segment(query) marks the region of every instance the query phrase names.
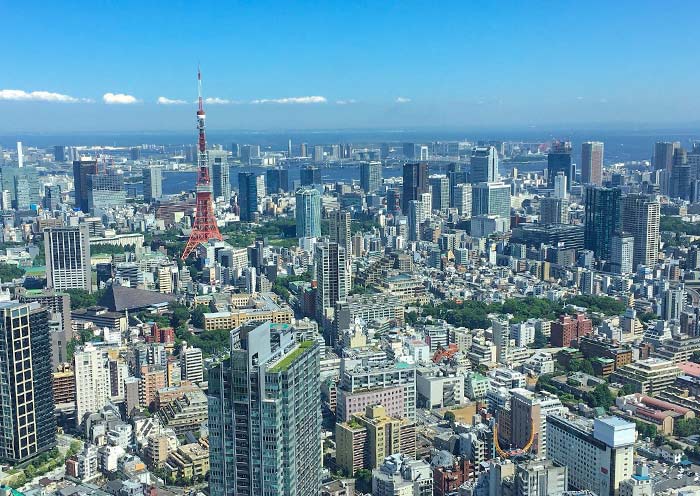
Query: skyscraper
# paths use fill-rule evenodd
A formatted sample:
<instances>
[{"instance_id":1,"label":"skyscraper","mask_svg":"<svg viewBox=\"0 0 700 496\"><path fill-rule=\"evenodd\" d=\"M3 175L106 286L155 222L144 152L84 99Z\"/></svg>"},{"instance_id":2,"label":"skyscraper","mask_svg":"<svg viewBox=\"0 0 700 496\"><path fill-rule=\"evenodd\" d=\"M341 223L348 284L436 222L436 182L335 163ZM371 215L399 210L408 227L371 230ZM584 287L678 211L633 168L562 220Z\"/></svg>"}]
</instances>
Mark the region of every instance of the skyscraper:
<instances>
[{"instance_id":1,"label":"skyscraper","mask_svg":"<svg viewBox=\"0 0 700 496\"><path fill-rule=\"evenodd\" d=\"M75 203L75 207L86 213L89 212L88 201L88 176L91 175L97 174L97 160L74 160L73 165L74 191Z\"/></svg>"},{"instance_id":2,"label":"skyscraper","mask_svg":"<svg viewBox=\"0 0 700 496\"><path fill-rule=\"evenodd\" d=\"M472 216L483 215L496 215L503 218L510 219L510 186L506 184L498 182L499 183L480 183L472 187Z\"/></svg>"},{"instance_id":3,"label":"skyscraper","mask_svg":"<svg viewBox=\"0 0 700 496\"><path fill-rule=\"evenodd\" d=\"M315 145L313 148L313 161L317 163L323 162L325 157L324 151L324 147L320 145Z\"/></svg>"},{"instance_id":4,"label":"skyscraper","mask_svg":"<svg viewBox=\"0 0 700 496\"><path fill-rule=\"evenodd\" d=\"M590 186L585 189L585 225L584 238L585 248L593 251L597 258L610 261L611 252L611 240L614 234L620 230L621 214L621 190L617 188L609 188Z\"/></svg>"},{"instance_id":5,"label":"skyscraper","mask_svg":"<svg viewBox=\"0 0 700 496\"><path fill-rule=\"evenodd\" d=\"M253 222L258 211L258 205L260 201L265 195L265 187L264 176L256 174L252 172L242 172L238 174L239 182L239 192L238 201L240 212L240 220L246 222Z\"/></svg>"},{"instance_id":6,"label":"skyscraper","mask_svg":"<svg viewBox=\"0 0 700 496\"><path fill-rule=\"evenodd\" d=\"M365 193L373 193L379 190L382 184L382 164L378 161L370 161L360 163L360 184Z\"/></svg>"},{"instance_id":7,"label":"skyscraper","mask_svg":"<svg viewBox=\"0 0 700 496\"><path fill-rule=\"evenodd\" d=\"M88 210L92 215L96 215L108 209L126 205L126 192L124 186L124 176L120 174L92 174L87 176L87 182Z\"/></svg>"},{"instance_id":8,"label":"skyscraper","mask_svg":"<svg viewBox=\"0 0 700 496\"><path fill-rule=\"evenodd\" d=\"M54 161L57 162L65 162L66 160L66 147L62 145L56 145L58 146L54 146Z\"/></svg>"},{"instance_id":9,"label":"skyscraper","mask_svg":"<svg viewBox=\"0 0 700 496\"><path fill-rule=\"evenodd\" d=\"M634 240L633 270L636 270L641 263L647 267L653 267L658 259L659 245L660 203L644 195L635 194L626 196L622 200L622 230L633 236Z\"/></svg>"},{"instance_id":10,"label":"skyscraper","mask_svg":"<svg viewBox=\"0 0 700 496\"><path fill-rule=\"evenodd\" d=\"M314 256L315 264L315 275L317 280L316 303L317 315L320 321L329 311L333 311L337 302L347 297L351 288L351 277L348 264L347 254L344 248L337 243L326 242L316 244ZM328 344L334 344L334 340L327 336Z\"/></svg>"},{"instance_id":11,"label":"skyscraper","mask_svg":"<svg viewBox=\"0 0 700 496\"><path fill-rule=\"evenodd\" d=\"M410 200L421 200L421 194L429 192L428 171L428 163L420 162L418 163L406 163L403 167L403 191L401 208L403 212L407 212L408 207Z\"/></svg>"},{"instance_id":12,"label":"skyscraper","mask_svg":"<svg viewBox=\"0 0 700 496\"><path fill-rule=\"evenodd\" d=\"M457 208L460 216L467 218L470 218L472 214L472 185L467 183L460 183L462 184L457 184L452 188L453 194L453 200L452 207Z\"/></svg>"},{"instance_id":13,"label":"skyscraper","mask_svg":"<svg viewBox=\"0 0 700 496\"><path fill-rule=\"evenodd\" d=\"M344 248L346 252L346 256L349 256L350 252L351 238L351 216L350 212L343 210L333 210L329 216L329 240L338 244Z\"/></svg>"},{"instance_id":14,"label":"skyscraper","mask_svg":"<svg viewBox=\"0 0 700 496\"><path fill-rule=\"evenodd\" d=\"M56 423L54 415L54 406L51 369L51 347L48 322L48 311L36 303L21 303L13 301L0 302L0 409L2 416L0 423L0 461L16 465L53 448L56 444Z\"/></svg>"},{"instance_id":15,"label":"skyscraper","mask_svg":"<svg viewBox=\"0 0 700 496\"><path fill-rule=\"evenodd\" d=\"M429 178L431 187L432 199L432 210L441 212L445 211L449 208L450 200L449 179L444 175L434 175Z\"/></svg>"},{"instance_id":16,"label":"skyscraper","mask_svg":"<svg viewBox=\"0 0 700 496\"><path fill-rule=\"evenodd\" d=\"M298 238L307 237L313 237L317 238L321 236L321 204L320 193L315 188L303 187L296 191L296 233Z\"/></svg>"},{"instance_id":17,"label":"skyscraper","mask_svg":"<svg viewBox=\"0 0 700 496\"><path fill-rule=\"evenodd\" d=\"M307 143L301 143L300 146L300 157L307 157L308 155L308 147Z\"/></svg>"},{"instance_id":18,"label":"skyscraper","mask_svg":"<svg viewBox=\"0 0 700 496\"><path fill-rule=\"evenodd\" d=\"M61 202L61 185L46 185L44 191L44 208L51 210L55 210Z\"/></svg>"},{"instance_id":19,"label":"skyscraper","mask_svg":"<svg viewBox=\"0 0 700 496\"><path fill-rule=\"evenodd\" d=\"M581 180L583 184L590 184L602 186L602 169L604 149L604 142L583 142L581 148Z\"/></svg>"},{"instance_id":20,"label":"skyscraper","mask_svg":"<svg viewBox=\"0 0 700 496\"><path fill-rule=\"evenodd\" d=\"M300 170L300 184L303 186L318 185L322 184L321 173L319 167L308 165Z\"/></svg>"},{"instance_id":21,"label":"skyscraper","mask_svg":"<svg viewBox=\"0 0 700 496\"><path fill-rule=\"evenodd\" d=\"M408 239L411 241L415 241L420 240L420 229L427 216L425 205L420 200L410 200L407 213L408 223Z\"/></svg>"},{"instance_id":22,"label":"skyscraper","mask_svg":"<svg viewBox=\"0 0 700 496\"><path fill-rule=\"evenodd\" d=\"M72 289L81 289L92 293L89 232L87 223L72 227L46 228L44 232L47 285L49 289L63 290Z\"/></svg>"},{"instance_id":23,"label":"skyscraper","mask_svg":"<svg viewBox=\"0 0 700 496\"><path fill-rule=\"evenodd\" d=\"M240 149L240 154L241 162L245 165L251 165L252 162L260 158L260 145L243 145Z\"/></svg>"},{"instance_id":24,"label":"skyscraper","mask_svg":"<svg viewBox=\"0 0 700 496\"><path fill-rule=\"evenodd\" d=\"M212 368L209 374L208 407L209 411L210 473L210 493L222 496L246 496L269 495L309 496L319 494L321 481L321 425L319 345L312 341L296 342L293 330L287 326L278 327L270 323L248 324L231 333L231 357Z\"/></svg>"},{"instance_id":25,"label":"skyscraper","mask_svg":"<svg viewBox=\"0 0 700 496\"><path fill-rule=\"evenodd\" d=\"M266 170L266 188L269 194L276 194L289 191L288 169L280 167L277 168Z\"/></svg>"},{"instance_id":26,"label":"skyscraper","mask_svg":"<svg viewBox=\"0 0 700 496\"><path fill-rule=\"evenodd\" d=\"M672 198L689 199L690 195L691 171L686 150L682 147L678 147L674 151L672 168L670 173L667 177L669 182L667 192Z\"/></svg>"},{"instance_id":27,"label":"skyscraper","mask_svg":"<svg viewBox=\"0 0 700 496\"><path fill-rule=\"evenodd\" d=\"M568 224L569 204L567 199L551 197L540 198L540 212L539 223L544 225L557 224Z\"/></svg>"},{"instance_id":28,"label":"skyscraper","mask_svg":"<svg viewBox=\"0 0 700 496\"><path fill-rule=\"evenodd\" d=\"M159 200L162 196L162 167L149 166L142 169L143 187L144 201L150 203Z\"/></svg>"},{"instance_id":29,"label":"skyscraper","mask_svg":"<svg viewBox=\"0 0 700 496\"><path fill-rule=\"evenodd\" d=\"M680 147L680 142L656 142L654 149L654 153L652 163L654 170L671 170L673 166L673 157L675 149Z\"/></svg>"},{"instance_id":30,"label":"skyscraper","mask_svg":"<svg viewBox=\"0 0 700 496\"><path fill-rule=\"evenodd\" d=\"M548 165L548 188L554 188L554 179L559 172L563 172L567 179L567 191L570 191L574 178L574 172L571 155L571 142L553 142L547 159Z\"/></svg>"},{"instance_id":31,"label":"skyscraper","mask_svg":"<svg viewBox=\"0 0 700 496\"><path fill-rule=\"evenodd\" d=\"M231 196L230 170L228 162L228 156L227 152L220 150L208 150L209 159L208 163L211 170L211 175L212 191L214 199L221 197L227 202Z\"/></svg>"},{"instance_id":32,"label":"skyscraper","mask_svg":"<svg viewBox=\"0 0 700 496\"><path fill-rule=\"evenodd\" d=\"M470 164L470 183L475 184L482 182L494 182L499 180L498 163L498 154L495 147L490 146L486 147L476 147L472 149Z\"/></svg>"},{"instance_id":33,"label":"skyscraper","mask_svg":"<svg viewBox=\"0 0 700 496\"><path fill-rule=\"evenodd\" d=\"M610 256L611 266L610 272L618 274L627 274L632 273L634 269L633 265L634 255L634 238L627 233L616 233L611 240L611 252Z\"/></svg>"}]
</instances>

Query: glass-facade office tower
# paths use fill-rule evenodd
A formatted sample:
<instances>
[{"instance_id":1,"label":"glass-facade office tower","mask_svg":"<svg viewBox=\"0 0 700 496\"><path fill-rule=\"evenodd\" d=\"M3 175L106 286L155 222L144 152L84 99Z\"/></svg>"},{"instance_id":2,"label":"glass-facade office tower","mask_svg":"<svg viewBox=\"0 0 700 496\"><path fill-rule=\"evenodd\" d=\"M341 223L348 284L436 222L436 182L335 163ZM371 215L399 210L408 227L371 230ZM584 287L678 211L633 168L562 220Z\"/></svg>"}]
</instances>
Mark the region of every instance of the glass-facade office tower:
<instances>
[{"instance_id":1,"label":"glass-facade office tower","mask_svg":"<svg viewBox=\"0 0 700 496\"><path fill-rule=\"evenodd\" d=\"M274 168L266 171L266 186L268 193L273 194L289 191L289 187L288 170L285 168Z\"/></svg>"},{"instance_id":2,"label":"glass-facade office tower","mask_svg":"<svg viewBox=\"0 0 700 496\"><path fill-rule=\"evenodd\" d=\"M87 181L88 211L93 215L110 208L117 208L126 204L126 192L124 186L124 176L119 174L92 174L87 176Z\"/></svg>"},{"instance_id":3,"label":"glass-facade office tower","mask_svg":"<svg viewBox=\"0 0 700 496\"><path fill-rule=\"evenodd\" d=\"M401 199L401 206L402 212L407 213L409 202L413 200L421 200L422 193L429 193L430 189L428 179L428 167L427 163L421 162L419 163L410 163L404 164L403 171L403 193Z\"/></svg>"},{"instance_id":4,"label":"glass-facade office tower","mask_svg":"<svg viewBox=\"0 0 700 496\"><path fill-rule=\"evenodd\" d=\"M555 178L559 172L563 172L567 179L567 192L570 191L574 178L574 172L571 154L571 142L554 142L551 147L547 160L548 176L548 187L553 188Z\"/></svg>"},{"instance_id":5,"label":"glass-facade office tower","mask_svg":"<svg viewBox=\"0 0 700 496\"><path fill-rule=\"evenodd\" d=\"M162 167L144 167L142 171L144 201L149 203L158 200L162 197Z\"/></svg>"},{"instance_id":6,"label":"glass-facade office tower","mask_svg":"<svg viewBox=\"0 0 700 496\"><path fill-rule=\"evenodd\" d=\"M208 161L211 172L212 191L214 199L222 197L227 201L231 198L230 170L228 162L228 152L221 150L208 150Z\"/></svg>"},{"instance_id":7,"label":"glass-facade office tower","mask_svg":"<svg viewBox=\"0 0 700 496\"><path fill-rule=\"evenodd\" d=\"M472 216L483 215L495 215L503 218L510 219L510 202L511 194L510 185L500 183L480 183L472 187Z\"/></svg>"},{"instance_id":8,"label":"glass-facade office tower","mask_svg":"<svg viewBox=\"0 0 700 496\"><path fill-rule=\"evenodd\" d=\"M372 193L378 191L382 185L382 167L381 162L375 161L368 162L362 162L360 166L360 183L363 190L367 193Z\"/></svg>"},{"instance_id":9,"label":"glass-facade office tower","mask_svg":"<svg viewBox=\"0 0 700 496\"><path fill-rule=\"evenodd\" d=\"M299 189L296 193L296 233L298 238L307 237L315 237L317 238L321 236L321 201L319 191L314 188L305 187Z\"/></svg>"},{"instance_id":10,"label":"glass-facade office tower","mask_svg":"<svg viewBox=\"0 0 700 496\"><path fill-rule=\"evenodd\" d=\"M239 192L238 203L240 211L240 221L249 222L253 221L257 210L259 200L265 196L265 177L251 172L243 172L239 174Z\"/></svg>"},{"instance_id":11,"label":"glass-facade office tower","mask_svg":"<svg viewBox=\"0 0 700 496\"><path fill-rule=\"evenodd\" d=\"M97 174L97 161L75 160L73 164L74 190L75 200L75 207L84 212L89 212L88 201L88 176L91 175Z\"/></svg>"},{"instance_id":12,"label":"glass-facade office tower","mask_svg":"<svg viewBox=\"0 0 700 496\"><path fill-rule=\"evenodd\" d=\"M611 242L613 235L620 231L621 190L617 188L607 188L591 186L586 188L585 197L585 217L584 238L585 248L593 251L597 258L609 261L611 256Z\"/></svg>"},{"instance_id":13,"label":"glass-facade office tower","mask_svg":"<svg viewBox=\"0 0 700 496\"><path fill-rule=\"evenodd\" d=\"M89 235L89 228L87 224L83 224L73 227L48 228L44 230L44 237L47 283L47 288L57 290L80 289L92 292Z\"/></svg>"},{"instance_id":14,"label":"glass-facade office tower","mask_svg":"<svg viewBox=\"0 0 700 496\"><path fill-rule=\"evenodd\" d=\"M654 154L652 159L652 163L654 170L671 170L673 165L673 158L675 150L680 147L680 142L656 142L654 149Z\"/></svg>"},{"instance_id":15,"label":"glass-facade office tower","mask_svg":"<svg viewBox=\"0 0 700 496\"><path fill-rule=\"evenodd\" d=\"M314 166L306 166L300 170L300 184L303 186L317 185L322 184L321 173L319 168Z\"/></svg>"},{"instance_id":16,"label":"glass-facade office tower","mask_svg":"<svg viewBox=\"0 0 700 496\"><path fill-rule=\"evenodd\" d=\"M209 413L210 473L211 494L219 496L310 496L319 494L321 482L321 430L319 345L312 341L296 342L293 330L288 326L278 326L269 323L245 325L231 333L231 356L212 368L209 374L208 407Z\"/></svg>"},{"instance_id":17,"label":"glass-facade office tower","mask_svg":"<svg viewBox=\"0 0 700 496\"><path fill-rule=\"evenodd\" d=\"M450 206L450 185L448 177L441 175L430 176L430 181L432 197L432 211L446 211Z\"/></svg>"},{"instance_id":18,"label":"glass-facade office tower","mask_svg":"<svg viewBox=\"0 0 700 496\"><path fill-rule=\"evenodd\" d=\"M600 186L602 185L602 169L604 149L604 144L601 142L586 142L581 144L581 182L584 184L590 184Z\"/></svg>"},{"instance_id":19,"label":"glass-facade office tower","mask_svg":"<svg viewBox=\"0 0 700 496\"><path fill-rule=\"evenodd\" d=\"M475 184L482 182L494 182L499 180L498 165L498 154L496 148L492 146L486 147L477 147L473 148L470 161L470 183Z\"/></svg>"},{"instance_id":20,"label":"glass-facade office tower","mask_svg":"<svg viewBox=\"0 0 700 496\"><path fill-rule=\"evenodd\" d=\"M51 353L51 345L48 320L48 311L37 303L22 303L10 301L0 303L0 409L2 413L0 420L0 461L16 465L53 448L56 444L56 422L54 416L54 404L52 388Z\"/></svg>"}]
</instances>

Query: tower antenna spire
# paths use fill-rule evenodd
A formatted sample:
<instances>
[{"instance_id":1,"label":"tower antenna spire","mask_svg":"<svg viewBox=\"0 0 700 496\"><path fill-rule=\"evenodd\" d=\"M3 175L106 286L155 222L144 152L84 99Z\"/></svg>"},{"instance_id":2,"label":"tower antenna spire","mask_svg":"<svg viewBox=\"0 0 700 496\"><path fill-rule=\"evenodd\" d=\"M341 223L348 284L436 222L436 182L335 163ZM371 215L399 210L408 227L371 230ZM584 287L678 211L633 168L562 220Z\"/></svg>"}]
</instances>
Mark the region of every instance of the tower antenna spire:
<instances>
[{"instance_id":1,"label":"tower antenna spire","mask_svg":"<svg viewBox=\"0 0 700 496\"><path fill-rule=\"evenodd\" d=\"M200 244L205 243L211 239L224 240L217 226L212 199L212 191L209 173L208 158L206 147L205 120L206 115L203 106L203 101L201 79L201 71L198 64L197 74L198 86L198 103L197 118L198 140L198 156L197 160L198 166L196 188L196 209L194 222L189 239L182 255L183 261Z\"/></svg>"}]
</instances>

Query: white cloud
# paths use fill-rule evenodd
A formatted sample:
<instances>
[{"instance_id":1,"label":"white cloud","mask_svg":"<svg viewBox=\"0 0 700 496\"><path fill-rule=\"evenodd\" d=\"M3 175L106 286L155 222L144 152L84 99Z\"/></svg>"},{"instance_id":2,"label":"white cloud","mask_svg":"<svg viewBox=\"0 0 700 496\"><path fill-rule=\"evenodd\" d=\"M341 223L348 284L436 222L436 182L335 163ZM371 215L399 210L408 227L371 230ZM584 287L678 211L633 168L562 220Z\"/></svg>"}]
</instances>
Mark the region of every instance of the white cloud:
<instances>
[{"instance_id":1,"label":"white cloud","mask_svg":"<svg viewBox=\"0 0 700 496\"><path fill-rule=\"evenodd\" d=\"M31 101L54 102L67 103L90 102L86 99L82 99L59 93L44 91L37 91L27 92L23 90L3 89L0 92L0 100L15 101Z\"/></svg>"},{"instance_id":2,"label":"white cloud","mask_svg":"<svg viewBox=\"0 0 700 496\"><path fill-rule=\"evenodd\" d=\"M120 93L115 94L113 93L105 93L103 96L104 103L109 104L133 104L139 102L134 96L126 94Z\"/></svg>"},{"instance_id":3,"label":"white cloud","mask_svg":"<svg viewBox=\"0 0 700 496\"><path fill-rule=\"evenodd\" d=\"M204 103L209 104L229 104L234 103L228 99L224 99L216 97L209 97L204 99Z\"/></svg>"},{"instance_id":4,"label":"white cloud","mask_svg":"<svg viewBox=\"0 0 700 496\"><path fill-rule=\"evenodd\" d=\"M348 99L346 100L338 100L337 99L336 104L341 105L345 105L357 103L358 102L354 99Z\"/></svg>"},{"instance_id":5,"label":"white cloud","mask_svg":"<svg viewBox=\"0 0 700 496\"><path fill-rule=\"evenodd\" d=\"M400 96L396 98L395 102L400 104L404 103L408 103L411 102L411 99L406 97L402 97Z\"/></svg>"},{"instance_id":6,"label":"white cloud","mask_svg":"<svg viewBox=\"0 0 700 496\"><path fill-rule=\"evenodd\" d=\"M274 99L257 99L250 102L253 104L263 104L267 103L288 104L307 104L326 103L327 99L322 96L304 96L302 97L290 97Z\"/></svg>"},{"instance_id":7,"label":"white cloud","mask_svg":"<svg viewBox=\"0 0 700 496\"><path fill-rule=\"evenodd\" d=\"M157 98L157 103L163 105L171 105L184 104L188 103L184 100L176 99L172 99L165 97L161 96Z\"/></svg>"}]
</instances>

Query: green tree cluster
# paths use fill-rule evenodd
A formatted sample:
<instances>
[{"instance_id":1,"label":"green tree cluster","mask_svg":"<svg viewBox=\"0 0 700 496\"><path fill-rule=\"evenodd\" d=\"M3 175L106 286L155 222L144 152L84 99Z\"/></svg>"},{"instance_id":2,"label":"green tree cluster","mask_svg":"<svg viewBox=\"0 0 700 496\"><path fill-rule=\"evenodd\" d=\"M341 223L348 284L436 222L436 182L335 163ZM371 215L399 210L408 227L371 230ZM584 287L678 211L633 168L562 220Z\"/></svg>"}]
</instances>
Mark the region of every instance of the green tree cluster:
<instances>
[{"instance_id":1,"label":"green tree cluster","mask_svg":"<svg viewBox=\"0 0 700 496\"><path fill-rule=\"evenodd\" d=\"M587 401L588 405L594 408L597 407L601 407L607 410L615 404L615 398L606 383L602 383L597 385L593 391L587 395Z\"/></svg>"},{"instance_id":2,"label":"green tree cluster","mask_svg":"<svg viewBox=\"0 0 700 496\"><path fill-rule=\"evenodd\" d=\"M700 434L700 418L693 418L689 419L685 419L677 420L674 425L674 434L678 437L687 437L691 435Z\"/></svg>"},{"instance_id":3,"label":"green tree cluster","mask_svg":"<svg viewBox=\"0 0 700 496\"><path fill-rule=\"evenodd\" d=\"M679 217L667 216L662 216L660 220L660 231L665 231L672 232L676 234L685 234L693 236L700 236L700 224L682 221Z\"/></svg>"},{"instance_id":4,"label":"green tree cluster","mask_svg":"<svg viewBox=\"0 0 700 496\"><path fill-rule=\"evenodd\" d=\"M69 289L65 291L70 295L71 310L87 308L96 305L105 293L106 289L101 289L91 293L81 289Z\"/></svg>"},{"instance_id":5,"label":"green tree cluster","mask_svg":"<svg viewBox=\"0 0 700 496\"><path fill-rule=\"evenodd\" d=\"M8 282L14 279L21 278L25 274L25 270L23 268L10 264L4 263L0 263L0 280L4 282Z\"/></svg>"}]
</instances>

